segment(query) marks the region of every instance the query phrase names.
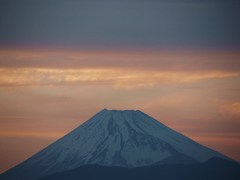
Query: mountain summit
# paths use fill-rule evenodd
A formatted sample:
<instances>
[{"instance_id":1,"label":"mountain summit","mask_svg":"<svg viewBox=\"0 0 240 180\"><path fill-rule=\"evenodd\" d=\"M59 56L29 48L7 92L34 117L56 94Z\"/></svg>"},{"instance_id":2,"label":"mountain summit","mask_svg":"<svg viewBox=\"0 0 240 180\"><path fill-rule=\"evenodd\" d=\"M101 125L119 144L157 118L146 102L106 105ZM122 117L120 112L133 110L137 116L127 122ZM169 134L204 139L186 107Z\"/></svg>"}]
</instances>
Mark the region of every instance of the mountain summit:
<instances>
[{"instance_id":1,"label":"mountain summit","mask_svg":"<svg viewBox=\"0 0 240 180\"><path fill-rule=\"evenodd\" d=\"M228 158L223 155L199 144L177 132L169 128L151 117L140 111L130 110L108 110L104 109L80 126L68 134L47 147L27 160L3 174L3 179L16 179L33 180L43 176L76 168L86 165L118 166L128 168L165 164L188 164L206 161L213 157Z\"/></svg>"}]
</instances>

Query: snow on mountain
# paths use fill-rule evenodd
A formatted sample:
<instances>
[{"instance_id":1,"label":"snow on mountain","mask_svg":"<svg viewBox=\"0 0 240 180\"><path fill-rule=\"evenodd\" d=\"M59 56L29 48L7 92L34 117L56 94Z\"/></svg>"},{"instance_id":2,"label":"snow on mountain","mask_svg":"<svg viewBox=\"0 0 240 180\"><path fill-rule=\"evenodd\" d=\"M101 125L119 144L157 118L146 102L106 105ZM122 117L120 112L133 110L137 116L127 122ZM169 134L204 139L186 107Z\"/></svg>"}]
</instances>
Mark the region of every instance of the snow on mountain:
<instances>
[{"instance_id":1,"label":"snow on mountain","mask_svg":"<svg viewBox=\"0 0 240 180\"><path fill-rule=\"evenodd\" d=\"M76 168L88 164L95 164L107 166L136 167L153 165L158 164L185 164L199 162L203 162L213 157L219 157L226 158L225 156L199 144L175 131L167 127L158 121L140 111L128 110L121 111L104 109L80 126L68 134L22 163L6 172L3 176L7 179L19 179L32 180L50 174Z\"/></svg>"}]
</instances>

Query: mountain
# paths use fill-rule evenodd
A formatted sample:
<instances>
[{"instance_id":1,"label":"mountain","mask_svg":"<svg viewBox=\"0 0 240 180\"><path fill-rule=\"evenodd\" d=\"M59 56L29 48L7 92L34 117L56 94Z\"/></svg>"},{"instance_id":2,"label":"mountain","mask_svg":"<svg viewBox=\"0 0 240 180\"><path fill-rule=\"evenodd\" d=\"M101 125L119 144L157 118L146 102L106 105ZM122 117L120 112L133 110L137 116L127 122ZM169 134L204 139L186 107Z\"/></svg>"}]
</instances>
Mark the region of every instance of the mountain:
<instances>
[{"instance_id":1,"label":"mountain","mask_svg":"<svg viewBox=\"0 0 240 180\"><path fill-rule=\"evenodd\" d=\"M88 165L115 166L129 168L166 164L192 164L205 162L211 158L216 157L227 159L224 155L201 145L173 130L167 127L158 121L140 111L129 110L121 111L104 109L80 126L68 134L47 147L22 163L4 173L0 178L4 180L13 180L17 179L34 180L44 176L77 168L81 166Z\"/></svg>"},{"instance_id":2,"label":"mountain","mask_svg":"<svg viewBox=\"0 0 240 180\"><path fill-rule=\"evenodd\" d=\"M76 169L54 174L46 177L41 178L40 180L77 180L81 179L86 180L127 180L125 179L134 180L240 180L240 166L238 163L220 158L211 158L211 159L203 163L187 164L183 165L179 164L174 164L151 166L134 168L112 167L103 166L95 165L88 165L80 167Z\"/></svg>"}]
</instances>

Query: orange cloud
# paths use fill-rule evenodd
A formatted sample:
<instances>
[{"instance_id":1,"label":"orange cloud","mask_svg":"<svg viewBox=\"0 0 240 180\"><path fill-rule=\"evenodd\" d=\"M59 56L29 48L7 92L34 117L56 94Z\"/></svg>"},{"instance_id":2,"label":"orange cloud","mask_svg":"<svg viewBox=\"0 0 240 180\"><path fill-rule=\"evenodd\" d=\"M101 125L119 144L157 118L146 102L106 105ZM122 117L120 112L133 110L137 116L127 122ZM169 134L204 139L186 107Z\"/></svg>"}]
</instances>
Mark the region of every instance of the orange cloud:
<instances>
[{"instance_id":1,"label":"orange cloud","mask_svg":"<svg viewBox=\"0 0 240 180\"><path fill-rule=\"evenodd\" d=\"M216 78L239 77L240 73L239 69L240 65L238 60L240 57L240 52L206 52L202 53L198 52L178 51L130 51L126 50L114 51L96 51L84 50L78 51L56 50L30 50L28 49L22 50L0 49L0 86L7 86L36 85L53 85L106 84L111 85L116 88L120 88L129 89L143 87L149 87L164 83L193 83L202 80Z\"/></svg>"},{"instance_id":2,"label":"orange cloud","mask_svg":"<svg viewBox=\"0 0 240 180\"><path fill-rule=\"evenodd\" d=\"M97 85L107 84L117 88L131 88L146 87L153 86L159 84L168 84L175 83L173 84L192 83L197 82L203 80L217 78L240 77L240 72L220 72L216 71L198 72L171 71L149 71L130 69L113 69L108 68L96 69L56 69L22 68L0 68L0 86L7 86L38 85L68 85L91 84L99 84Z\"/></svg>"},{"instance_id":3,"label":"orange cloud","mask_svg":"<svg viewBox=\"0 0 240 180\"><path fill-rule=\"evenodd\" d=\"M4 137L26 137L43 138L55 138L53 139L59 138L64 135L65 132L37 132L33 131L35 132L25 131L27 132L15 131L7 131L3 132L0 132L0 136L1 138Z\"/></svg>"},{"instance_id":4,"label":"orange cloud","mask_svg":"<svg viewBox=\"0 0 240 180\"><path fill-rule=\"evenodd\" d=\"M108 50L110 51L84 50L74 51L57 49L55 50L27 49L18 50L6 49L0 49L0 67L7 68L38 68L63 69L67 68L72 69L91 69L98 68L96 69L109 68L123 68L151 70L156 70L160 71L171 70L198 71L204 71L208 70L215 71L239 71L240 63L238 60L240 57L240 52L236 51L235 52L221 51L202 52L194 51L171 51L145 50L141 51L133 50Z\"/></svg>"},{"instance_id":5,"label":"orange cloud","mask_svg":"<svg viewBox=\"0 0 240 180\"><path fill-rule=\"evenodd\" d=\"M232 103L221 106L221 110L220 108L221 113L226 114L232 116L240 117L240 102L236 102Z\"/></svg>"}]
</instances>

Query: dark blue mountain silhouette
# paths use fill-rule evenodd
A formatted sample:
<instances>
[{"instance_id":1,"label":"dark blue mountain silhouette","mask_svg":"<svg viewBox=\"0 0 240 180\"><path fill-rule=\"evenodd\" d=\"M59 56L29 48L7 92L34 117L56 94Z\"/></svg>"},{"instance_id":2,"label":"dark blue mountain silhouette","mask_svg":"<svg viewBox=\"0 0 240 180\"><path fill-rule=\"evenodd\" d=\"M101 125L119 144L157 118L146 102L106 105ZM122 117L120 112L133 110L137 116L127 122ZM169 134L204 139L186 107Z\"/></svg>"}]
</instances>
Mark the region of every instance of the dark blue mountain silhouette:
<instances>
[{"instance_id":1,"label":"dark blue mountain silhouette","mask_svg":"<svg viewBox=\"0 0 240 180\"><path fill-rule=\"evenodd\" d=\"M110 167L94 165L89 165L85 166L72 170L54 174L40 179L41 180L240 180L240 165L235 162L219 158L213 158L203 163L189 164L161 165L144 167L134 168Z\"/></svg>"}]
</instances>

